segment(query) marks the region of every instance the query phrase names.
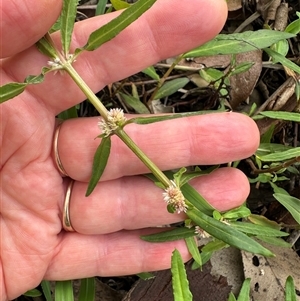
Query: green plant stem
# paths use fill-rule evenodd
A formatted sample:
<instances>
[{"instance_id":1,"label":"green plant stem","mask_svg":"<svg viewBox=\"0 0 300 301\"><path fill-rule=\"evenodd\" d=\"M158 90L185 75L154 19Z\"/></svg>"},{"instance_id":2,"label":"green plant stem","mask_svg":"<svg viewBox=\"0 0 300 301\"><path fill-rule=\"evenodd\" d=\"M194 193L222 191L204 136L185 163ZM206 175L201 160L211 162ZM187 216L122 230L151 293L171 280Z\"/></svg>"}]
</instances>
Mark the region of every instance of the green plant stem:
<instances>
[{"instance_id":1,"label":"green plant stem","mask_svg":"<svg viewBox=\"0 0 300 301\"><path fill-rule=\"evenodd\" d=\"M134 142L127 134L123 129L116 130L116 135L133 151L136 155L149 169L155 176L166 188L170 186L171 182L165 175L147 156ZM64 69L71 77L83 92L100 114L104 120L107 120L107 116L108 112L104 105L101 102L89 87L83 80L76 71L71 64L67 62L63 62Z\"/></svg>"},{"instance_id":2,"label":"green plant stem","mask_svg":"<svg viewBox=\"0 0 300 301\"><path fill-rule=\"evenodd\" d=\"M123 129L118 129L117 131L116 129L116 134L135 154L151 171L155 176L165 187L165 188L169 187L171 183L170 181L164 173L151 161L148 157L135 143L128 135Z\"/></svg>"},{"instance_id":3,"label":"green plant stem","mask_svg":"<svg viewBox=\"0 0 300 301\"><path fill-rule=\"evenodd\" d=\"M90 88L83 80L79 75L77 72L70 63L66 62L63 63L64 69L71 77L74 81L76 83L93 105L100 114L105 121L107 121L107 117L108 111L98 98Z\"/></svg>"}]
</instances>

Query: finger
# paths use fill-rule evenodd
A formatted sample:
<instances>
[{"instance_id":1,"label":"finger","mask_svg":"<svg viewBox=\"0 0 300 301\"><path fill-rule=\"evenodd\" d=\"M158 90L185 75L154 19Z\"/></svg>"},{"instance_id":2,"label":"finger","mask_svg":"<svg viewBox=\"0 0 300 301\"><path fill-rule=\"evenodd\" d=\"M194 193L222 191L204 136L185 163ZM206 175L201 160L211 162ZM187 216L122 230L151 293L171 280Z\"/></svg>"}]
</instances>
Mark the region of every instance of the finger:
<instances>
[{"instance_id":1,"label":"finger","mask_svg":"<svg viewBox=\"0 0 300 301\"><path fill-rule=\"evenodd\" d=\"M165 225L181 221L186 218L185 214L171 214L167 212L161 189L157 187L148 178L136 176L137 177L127 177L117 180L101 182L90 196L86 199L85 194L87 187L87 183L75 182L72 191L70 203L70 216L72 225L76 232L83 234L102 234L114 232L122 230L130 230ZM223 211L239 206L244 202L249 193L249 183L245 175L237 169L229 168L222 168L210 174L193 180L192 184L208 202L218 210Z\"/></svg>"},{"instance_id":2,"label":"finger","mask_svg":"<svg viewBox=\"0 0 300 301\"><path fill-rule=\"evenodd\" d=\"M258 146L259 140L259 133L256 125L251 119L244 115L236 113L218 113L174 120L170 120L163 123L156 123L148 125L130 125L125 128L129 135L154 163L164 170L200 164L219 164L242 159L251 156ZM79 181L88 181L91 175L92 165L94 154L100 142L99 139L94 139L101 133L97 127L97 118L69 120L62 125L58 139L58 150L62 164L70 177ZM123 176L140 174L149 172L142 162L135 156L119 138L113 136L111 150L107 165L101 180L109 180L119 178Z\"/></svg>"},{"instance_id":3,"label":"finger","mask_svg":"<svg viewBox=\"0 0 300 301\"><path fill-rule=\"evenodd\" d=\"M62 1L52 0L41 0L37 1L33 0L22 1L22 2L15 0L0 0L1 22L0 21L1 42L1 52L0 50L1 57L6 57L11 56L31 46L46 33L59 16L62 4Z\"/></svg>"},{"instance_id":4,"label":"finger","mask_svg":"<svg viewBox=\"0 0 300 301\"><path fill-rule=\"evenodd\" d=\"M159 270L169 268L171 255L175 248L180 252L184 261L191 259L184 241L179 241L163 243L150 243L141 240L140 236L152 233L157 231L157 229L151 230L129 231L121 231L113 234L88 236L75 233L62 233L61 242L58 246L52 261L45 275L45 279L50 280L61 280L82 278L94 276L116 276L134 274L142 272Z\"/></svg>"},{"instance_id":5,"label":"finger","mask_svg":"<svg viewBox=\"0 0 300 301\"><path fill-rule=\"evenodd\" d=\"M194 0L192 4L176 0L159 0L145 14L116 37L93 52L85 52L80 56L74 66L93 91L98 91L109 83L119 80L137 72L165 58L179 54L200 45L212 38L220 31L226 18L226 4L224 0ZM67 75L54 75L50 74L42 85L29 86L28 90L38 99L43 102L56 114L76 104L86 98ZM15 80L22 81L29 73L34 74L40 71L41 67L47 63L47 59L41 55L33 48L3 65L8 74L13 74ZM73 43L73 48L81 47L85 44L90 33L116 16L116 14L112 14L90 19L76 24ZM68 86L68 93L62 93Z\"/></svg>"}]
</instances>

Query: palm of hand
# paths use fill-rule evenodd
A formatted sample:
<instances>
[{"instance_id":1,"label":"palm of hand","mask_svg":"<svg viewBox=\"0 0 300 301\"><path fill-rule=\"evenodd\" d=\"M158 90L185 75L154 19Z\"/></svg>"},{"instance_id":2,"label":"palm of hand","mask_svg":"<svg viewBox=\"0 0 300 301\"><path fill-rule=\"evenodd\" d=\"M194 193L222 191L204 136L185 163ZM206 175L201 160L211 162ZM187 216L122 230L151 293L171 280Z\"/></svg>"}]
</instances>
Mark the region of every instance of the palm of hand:
<instances>
[{"instance_id":1,"label":"palm of hand","mask_svg":"<svg viewBox=\"0 0 300 301\"><path fill-rule=\"evenodd\" d=\"M50 74L43 85L32 86L20 96L1 105L0 164L1 195L0 218L1 243L0 266L0 301L11 299L36 286L43 279L58 280L87 277L98 275L122 275L167 268L170 262L170 253L177 247L185 261L190 257L183 241L160 244L150 244L140 240L139 236L150 232L145 228L184 220L184 215L171 215L166 212L160 190L144 178L135 175L148 171L122 144L113 140L112 159L103 178L110 181L101 182L87 201L84 196L91 170L92 157L99 142L92 139L98 135L95 119L65 122L60 145L62 163L70 176L75 180L71 202L71 219L76 232L68 233L62 230L61 217L67 182L59 174L52 155L53 134L55 130L55 116L62 111L82 101L84 97L68 77L54 77ZM210 39L220 30L226 16L225 1L199 1L189 5L179 0L159 0L152 9L116 38L93 53L83 54L75 67L95 92L107 84L128 76L160 60L186 51ZM169 122L167 136L160 131L160 125L145 127L142 132L134 127L128 127L128 131L162 169L170 169L192 164L214 164L236 160L249 156L257 147L258 133L254 123L245 117L232 113L223 115L182 120ZM48 60L33 47L21 52L42 36L56 19L60 9L56 0L26 6L31 12L19 12L22 27L14 23L19 17L9 18L4 22L2 52L3 56L15 56L1 62L1 80L4 84L11 81L21 82L29 74L37 74ZM224 210L238 205L244 201L249 189L247 179L238 170L224 169L192 183L217 209ZM106 15L79 24L75 29L74 47L83 46L89 33L113 17ZM14 1L3 3L4 17L10 16L12 10L10 6ZM210 24L210 29L205 26L196 27L200 20ZM218 130L211 135L212 124ZM40 22L39 26L31 26L36 20ZM182 39L174 39L174 34ZM202 8L195 11L195 6ZM206 143L206 150L201 146ZM119 160L117 167L114 160ZM217 187L216 183L223 183Z\"/></svg>"}]
</instances>

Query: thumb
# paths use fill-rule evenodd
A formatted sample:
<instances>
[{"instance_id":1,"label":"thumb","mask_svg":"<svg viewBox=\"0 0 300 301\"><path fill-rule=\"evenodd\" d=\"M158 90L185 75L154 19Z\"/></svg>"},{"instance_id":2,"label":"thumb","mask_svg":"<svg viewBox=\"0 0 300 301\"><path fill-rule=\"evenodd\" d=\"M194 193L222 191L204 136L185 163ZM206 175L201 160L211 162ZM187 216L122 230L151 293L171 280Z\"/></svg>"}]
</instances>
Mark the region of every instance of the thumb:
<instances>
[{"instance_id":1,"label":"thumb","mask_svg":"<svg viewBox=\"0 0 300 301\"><path fill-rule=\"evenodd\" d=\"M31 46L43 36L55 22L59 15L62 5L62 0L28 0L24 1L12 0L1 0L0 5L1 18L0 27L0 37L1 41L0 52L0 57L2 58L14 55Z\"/></svg>"}]
</instances>

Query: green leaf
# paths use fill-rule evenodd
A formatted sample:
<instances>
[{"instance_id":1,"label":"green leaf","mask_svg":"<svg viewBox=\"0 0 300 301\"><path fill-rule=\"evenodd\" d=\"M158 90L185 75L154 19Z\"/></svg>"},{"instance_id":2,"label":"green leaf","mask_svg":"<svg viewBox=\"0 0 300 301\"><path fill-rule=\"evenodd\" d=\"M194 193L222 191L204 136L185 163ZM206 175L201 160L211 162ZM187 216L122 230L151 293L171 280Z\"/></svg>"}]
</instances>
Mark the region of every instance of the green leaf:
<instances>
[{"instance_id":1,"label":"green leaf","mask_svg":"<svg viewBox=\"0 0 300 301\"><path fill-rule=\"evenodd\" d=\"M252 279L248 278L244 280L243 284L238 297L237 300L238 301L250 301L250 284L251 280Z\"/></svg>"},{"instance_id":2,"label":"green leaf","mask_svg":"<svg viewBox=\"0 0 300 301\"><path fill-rule=\"evenodd\" d=\"M272 50L268 48L265 48L264 51L271 57L272 57L274 63L278 62L282 64L284 66L294 71L299 74L300 74L300 67L291 61L275 51Z\"/></svg>"},{"instance_id":3,"label":"green leaf","mask_svg":"<svg viewBox=\"0 0 300 301\"><path fill-rule=\"evenodd\" d=\"M58 57L58 55L54 45L49 34L47 34L35 43L36 46L41 53L52 59L54 59Z\"/></svg>"},{"instance_id":4,"label":"green leaf","mask_svg":"<svg viewBox=\"0 0 300 301\"><path fill-rule=\"evenodd\" d=\"M152 66L151 66L147 68L142 71L144 73L150 77L155 80L160 80L160 78L158 74L156 72L155 68Z\"/></svg>"},{"instance_id":5,"label":"green leaf","mask_svg":"<svg viewBox=\"0 0 300 301\"><path fill-rule=\"evenodd\" d=\"M233 293L231 291L227 300L228 301L237 301Z\"/></svg>"},{"instance_id":6,"label":"green leaf","mask_svg":"<svg viewBox=\"0 0 300 301\"><path fill-rule=\"evenodd\" d=\"M163 232L148 235L142 236L141 237L142 240L150 242L159 242L174 241L191 237L195 236L195 230L196 229L192 228L180 227L182 228L175 228L171 230L167 230Z\"/></svg>"},{"instance_id":7,"label":"green leaf","mask_svg":"<svg viewBox=\"0 0 300 301\"><path fill-rule=\"evenodd\" d=\"M120 15L105 25L95 31L90 35L87 43L82 50L92 51L96 49L119 34L120 32L128 26L134 21L138 18L154 4L156 0L140 0L134 4L121 13Z\"/></svg>"},{"instance_id":8,"label":"green leaf","mask_svg":"<svg viewBox=\"0 0 300 301\"><path fill-rule=\"evenodd\" d=\"M292 121L300 123L300 113L289 112L279 111L263 111L265 112L261 112L260 114L266 117L270 118L283 120Z\"/></svg>"},{"instance_id":9,"label":"green leaf","mask_svg":"<svg viewBox=\"0 0 300 301\"><path fill-rule=\"evenodd\" d=\"M171 95L178 91L178 90L182 88L190 81L189 78L183 77L181 78L179 78L171 80L165 83L157 92L154 97L154 99L158 99L163 98L167 96Z\"/></svg>"},{"instance_id":10,"label":"green leaf","mask_svg":"<svg viewBox=\"0 0 300 301\"><path fill-rule=\"evenodd\" d=\"M245 234L237 230L232 227L214 219L195 209L190 209L192 210L188 210L186 214L198 225L205 231L212 235L214 237L225 242L230 245L249 252L263 255L264 256L274 256L274 254L252 239Z\"/></svg>"},{"instance_id":11,"label":"green leaf","mask_svg":"<svg viewBox=\"0 0 300 301\"><path fill-rule=\"evenodd\" d=\"M275 162L282 161L298 157L300 156L300 147L296 147L285 151L274 153L262 156L258 156L261 161L268 162Z\"/></svg>"},{"instance_id":12,"label":"green leaf","mask_svg":"<svg viewBox=\"0 0 300 301\"><path fill-rule=\"evenodd\" d=\"M272 236L276 237L287 236L289 235L289 233L283 232L273 228L245 222L232 221L231 223L230 221L230 226L242 232L253 235Z\"/></svg>"},{"instance_id":13,"label":"green leaf","mask_svg":"<svg viewBox=\"0 0 300 301\"><path fill-rule=\"evenodd\" d=\"M298 34L300 31L300 19L298 19L292 22L286 27L285 32L291 33L294 34Z\"/></svg>"},{"instance_id":14,"label":"green leaf","mask_svg":"<svg viewBox=\"0 0 300 301\"><path fill-rule=\"evenodd\" d=\"M111 3L115 10L119 10L128 8L130 5L130 4L122 0L110 0Z\"/></svg>"},{"instance_id":15,"label":"green leaf","mask_svg":"<svg viewBox=\"0 0 300 301\"><path fill-rule=\"evenodd\" d=\"M81 283L80 288L78 301L94 301L95 299L95 278L93 277L91 278L89 278L81 279Z\"/></svg>"},{"instance_id":16,"label":"green leaf","mask_svg":"<svg viewBox=\"0 0 300 301\"><path fill-rule=\"evenodd\" d=\"M275 193L274 195L273 193L274 198L282 204L291 214L298 224L300 224L300 199L294 197L289 195L279 193Z\"/></svg>"},{"instance_id":17,"label":"green leaf","mask_svg":"<svg viewBox=\"0 0 300 301\"><path fill-rule=\"evenodd\" d=\"M55 301L74 301L73 288L71 279L66 281L57 281L55 284Z\"/></svg>"},{"instance_id":18,"label":"green leaf","mask_svg":"<svg viewBox=\"0 0 300 301\"><path fill-rule=\"evenodd\" d=\"M146 124L150 124L152 123L164 121L174 119L185 117L188 117L201 115L215 113L222 112L220 111L206 110L208 111L202 111L183 113L179 113L167 115L159 115L144 117L138 117L129 119L126 123L127 124L132 123L145 125Z\"/></svg>"},{"instance_id":19,"label":"green leaf","mask_svg":"<svg viewBox=\"0 0 300 301\"><path fill-rule=\"evenodd\" d=\"M277 223L274 221L268 219L264 216L260 215L252 214L249 217L248 215L248 220L253 223L258 225L270 227L274 229L279 230L281 229L281 226Z\"/></svg>"},{"instance_id":20,"label":"green leaf","mask_svg":"<svg viewBox=\"0 0 300 301\"><path fill-rule=\"evenodd\" d=\"M289 44L287 40L283 40L279 41L270 48L275 51L285 57L286 57L287 54L289 50Z\"/></svg>"},{"instance_id":21,"label":"green leaf","mask_svg":"<svg viewBox=\"0 0 300 301\"><path fill-rule=\"evenodd\" d=\"M72 118L76 118L78 117L77 110L76 106L74 106L64 111L59 114L58 113L58 118L62 119L63 120L71 119Z\"/></svg>"},{"instance_id":22,"label":"green leaf","mask_svg":"<svg viewBox=\"0 0 300 301\"><path fill-rule=\"evenodd\" d=\"M202 261L196 241L194 237L188 237L190 238L185 238L185 241L190 254L191 254L193 258L201 268L202 264Z\"/></svg>"},{"instance_id":23,"label":"green leaf","mask_svg":"<svg viewBox=\"0 0 300 301\"><path fill-rule=\"evenodd\" d=\"M6 101L15 97L23 92L28 84L26 83L19 83L13 82L15 83L9 83L0 87L0 104Z\"/></svg>"},{"instance_id":24,"label":"green leaf","mask_svg":"<svg viewBox=\"0 0 300 301\"><path fill-rule=\"evenodd\" d=\"M231 210L226 212L222 214L222 217L225 219L236 219L248 217L251 213L251 211L245 206L243 205L237 208L231 209Z\"/></svg>"},{"instance_id":25,"label":"green leaf","mask_svg":"<svg viewBox=\"0 0 300 301\"><path fill-rule=\"evenodd\" d=\"M142 272L144 273L138 273L137 276L143 280L149 280L155 278L155 277L152 273L146 272Z\"/></svg>"},{"instance_id":26,"label":"green leaf","mask_svg":"<svg viewBox=\"0 0 300 301\"><path fill-rule=\"evenodd\" d=\"M44 80L44 74L42 73L38 75L30 75L25 78L24 82L28 84L38 84L43 82Z\"/></svg>"},{"instance_id":27,"label":"green leaf","mask_svg":"<svg viewBox=\"0 0 300 301\"><path fill-rule=\"evenodd\" d=\"M212 166L204 170L197 170L189 172L187 172L181 175L180 180L180 186L181 186L187 183L191 180L197 177L210 174L212 172L217 169L218 169L219 166Z\"/></svg>"},{"instance_id":28,"label":"green leaf","mask_svg":"<svg viewBox=\"0 0 300 301\"><path fill-rule=\"evenodd\" d=\"M127 105L134 109L136 113L143 114L150 114L150 112L146 106L138 99L130 95L125 94L121 92L119 92L123 100L126 104Z\"/></svg>"},{"instance_id":29,"label":"green leaf","mask_svg":"<svg viewBox=\"0 0 300 301\"><path fill-rule=\"evenodd\" d=\"M64 53L66 58L69 53L70 46L72 34L74 26L76 15L78 0L63 0L63 6L61 14L61 29L60 27L61 33L61 38L63 53Z\"/></svg>"},{"instance_id":30,"label":"green leaf","mask_svg":"<svg viewBox=\"0 0 300 301\"><path fill-rule=\"evenodd\" d=\"M189 285L183 261L182 260L180 253L175 249L172 254L171 263L172 282L174 298L174 301L192 301L192 295L189 289Z\"/></svg>"},{"instance_id":31,"label":"green leaf","mask_svg":"<svg viewBox=\"0 0 300 301\"><path fill-rule=\"evenodd\" d=\"M297 301L297 297L295 288L293 278L290 276L288 276L286 280L285 287L285 301Z\"/></svg>"},{"instance_id":32,"label":"green leaf","mask_svg":"<svg viewBox=\"0 0 300 301\"><path fill-rule=\"evenodd\" d=\"M261 236L259 235L255 237L260 240L269 244L271 244L279 247L290 248L292 247L292 244L288 243L284 240L281 238L265 236Z\"/></svg>"},{"instance_id":33,"label":"green leaf","mask_svg":"<svg viewBox=\"0 0 300 301\"><path fill-rule=\"evenodd\" d=\"M245 62L240 64L233 68L235 69L230 73L230 76L236 75L247 71L255 64L252 62Z\"/></svg>"},{"instance_id":34,"label":"green leaf","mask_svg":"<svg viewBox=\"0 0 300 301\"><path fill-rule=\"evenodd\" d=\"M184 58L188 57L211 56L221 54L237 54L252 51L258 49L262 49L268 47L277 42L283 39L293 38L296 35L287 33L271 30L265 30L252 31L248 31L241 33L236 33L227 35L225 34L220 34L214 39L195 49L184 54Z\"/></svg>"},{"instance_id":35,"label":"green leaf","mask_svg":"<svg viewBox=\"0 0 300 301\"><path fill-rule=\"evenodd\" d=\"M196 208L200 211L207 214L211 215L214 210L214 209L199 193L199 192L190 185L187 183L181 187L181 190L184 196L188 202L192 204Z\"/></svg>"},{"instance_id":36,"label":"green leaf","mask_svg":"<svg viewBox=\"0 0 300 301\"><path fill-rule=\"evenodd\" d=\"M42 296L42 293L37 289L32 289L23 294L24 296L31 297L37 297Z\"/></svg>"},{"instance_id":37,"label":"green leaf","mask_svg":"<svg viewBox=\"0 0 300 301\"><path fill-rule=\"evenodd\" d=\"M46 298L46 301L52 301L51 290L50 283L49 281L43 280L41 283L42 290L45 298Z\"/></svg>"},{"instance_id":38,"label":"green leaf","mask_svg":"<svg viewBox=\"0 0 300 301\"><path fill-rule=\"evenodd\" d=\"M111 137L109 136L107 137L102 138L101 142L95 153L92 170L92 175L87 188L86 196L89 196L92 192L96 186L100 179L104 171L107 164L110 152L111 146Z\"/></svg>"},{"instance_id":39,"label":"green leaf","mask_svg":"<svg viewBox=\"0 0 300 301\"><path fill-rule=\"evenodd\" d=\"M257 156L260 158L262 156L272 153L276 153L284 151L291 149L293 149L293 147L289 146L281 145L283 144L267 143L261 143L258 148L255 154Z\"/></svg>"},{"instance_id":40,"label":"green leaf","mask_svg":"<svg viewBox=\"0 0 300 301\"><path fill-rule=\"evenodd\" d=\"M105 14L106 7L108 0L99 0L96 7L96 10L95 14L96 16Z\"/></svg>"}]
</instances>

